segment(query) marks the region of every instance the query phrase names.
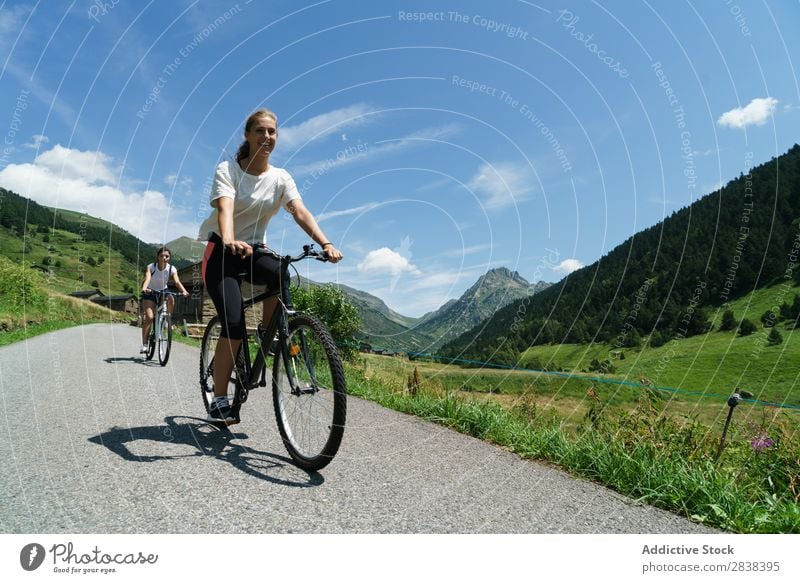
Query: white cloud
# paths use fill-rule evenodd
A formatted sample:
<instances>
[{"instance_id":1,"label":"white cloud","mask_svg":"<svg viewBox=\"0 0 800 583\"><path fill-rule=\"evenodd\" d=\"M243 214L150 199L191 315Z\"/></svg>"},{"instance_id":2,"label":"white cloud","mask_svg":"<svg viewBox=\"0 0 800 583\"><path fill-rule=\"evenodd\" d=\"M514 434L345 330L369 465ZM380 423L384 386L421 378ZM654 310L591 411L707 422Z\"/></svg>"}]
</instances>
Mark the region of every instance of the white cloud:
<instances>
[{"instance_id":1,"label":"white cloud","mask_svg":"<svg viewBox=\"0 0 800 583\"><path fill-rule=\"evenodd\" d=\"M361 214L382 206L378 203L372 202L356 207L335 211L323 212L316 216L317 222L321 222L335 218L357 214Z\"/></svg>"},{"instance_id":2,"label":"white cloud","mask_svg":"<svg viewBox=\"0 0 800 583\"><path fill-rule=\"evenodd\" d=\"M0 171L0 185L21 195L47 206L81 212L110 221L146 242L155 243L168 241L183 235L195 237L198 225L182 218L183 211L171 206L169 198L157 190L137 191L120 187L116 181L111 157L99 151L94 152L75 150L58 145L37 156L33 163L11 164Z\"/></svg>"},{"instance_id":3,"label":"white cloud","mask_svg":"<svg viewBox=\"0 0 800 583\"><path fill-rule=\"evenodd\" d=\"M385 247L369 252L364 259L358 266L358 270L363 273L380 274L389 274L393 276L397 276L403 273L409 273L413 275L421 275L421 271L398 252Z\"/></svg>"},{"instance_id":4,"label":"white cloud","mask_svg":"<svg viewBox=\"0 0 800 583\"><path fill-rule=\"evenodd\" d=\"M575 271L584 267L584 265L579 259L569 258L571 259L566 259L561 262L556 266L551 269L555 272L560 273L569 274Z\"/></svg>"},{"instance_id":5,"label":"white cloud","mask_svg":"<svg viewBox=\"0 0 800 583\"><path fill-rule=\"evenodd\" d=\"M395 153L400 150L420 145L426 141L444 139L458 132L459 128L455 123L446 126L427 128L403 137L391 140L378 141L373 145L361 143L357 146L350 146L337 152L336 157L325 160L320 160L305 164L292 166L291 171L293 176L303 176L312 175L312 179L316 180L333 170L352 163L364 161L368 158L373 159L378 156Z\"/></svg>"},{"instance_id":6,"label":"white cloud","mask_svg":"<svg viewBox=\"0 0 800 583\"><path fill-rule=\"evenodd\" d=\"M38 150L45 144L49 142L49 138L47 136L39 134L34 134L31 138L30 142L23 145L24 147Z\"/></svg>"},{"instance_id":7,"label":"white cloud","mask_svg":"<svg viewBox=\"0 0 800 583\"><path fill-rule=\"evenodd\" d=\"M281 146L292 149L312 140L318 140L333 133L338 133L345 129L363 125L376 116L367 115L374 109L364 104L357 104L329 112L313 117L306 121L294 126L281 126L279 130L279 142Z\"/></svg>"},{"instance_id":8,"label":"white cloud","mask_svg":"<svg viewBox=\"0 0 800 583\"><path fill-rule=\"evenodd\" d=\"M31 11L31 7L27 6L13 6L5 7L0 12L0 45L1 53L5 53L7 48L9 48L16 39L28 15Z\"/></svg>"},{"instance_id":9,"label":"white cloud","mask_svg":"<svg viewBox=\"0 0 800 583\"><path fill-rule=\"evenodd\" d=\"M34 161L33 165L43 171L61 179L78 180L84 181L89 184L95 184L99 183L110 184L115 181L115 174L110 167L111 158L100 151L82 151L63 147L58 143L53 148L38 155Z\"/></svg>"},{"instance_id":10,"label":"white cloud","mask_svg":"<svg viewBox=\"0 0 800 583\"><path fill-rule=\"evenodd\" d=\"M493 245L487 244L477 244L477 245L455 248L440 253L440 256L445 257L463 257L470 254L481 253L487 251L491 251Z\"/></svg>"},{"instance_id":11,"label":"white cloud","mask_svg":"<svg viewBox=\"0 0 800 583\"><path fill-rule=\"evenodd\" d=\"M719 125L734 128L743 128L749 125L764 125L768 119L772 116L779 101L771 97L765 98L755 98L746 106L742 108L735 108L723 114L718 120Z\"/></svg>"},{"instance_id":12,"label":"white cloud","mask_svg":"<svg viewBox=\"0 0 800 583\"><path fill-rule=\"evenodd\" d=\"M475 175L467 183L469 188L484 196L484 203L487 208L502 208L516 204L527 199L532 189L533 178L528 170L510 163L498 163L496 164L482 164Z\"/></svg>"}]
</instances>

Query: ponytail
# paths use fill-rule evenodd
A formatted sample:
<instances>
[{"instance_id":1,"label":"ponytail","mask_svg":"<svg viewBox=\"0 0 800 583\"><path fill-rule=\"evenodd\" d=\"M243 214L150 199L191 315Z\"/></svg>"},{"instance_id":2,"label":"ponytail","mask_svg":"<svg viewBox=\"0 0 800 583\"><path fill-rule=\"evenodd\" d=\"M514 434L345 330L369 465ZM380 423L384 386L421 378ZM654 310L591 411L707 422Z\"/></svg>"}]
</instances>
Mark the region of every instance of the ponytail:
<instances>
[{"instance_id":1,"label":"ponytail","mask_svg":"<svg viewBox=\"0 0 800 583\"><path fill-rule=\"evenodd\" d=\"M236 162L238 163L249 156L249 144L247 141L243 141L239 147L237 151L236 158Z\"/></svg>"}]
</instances>

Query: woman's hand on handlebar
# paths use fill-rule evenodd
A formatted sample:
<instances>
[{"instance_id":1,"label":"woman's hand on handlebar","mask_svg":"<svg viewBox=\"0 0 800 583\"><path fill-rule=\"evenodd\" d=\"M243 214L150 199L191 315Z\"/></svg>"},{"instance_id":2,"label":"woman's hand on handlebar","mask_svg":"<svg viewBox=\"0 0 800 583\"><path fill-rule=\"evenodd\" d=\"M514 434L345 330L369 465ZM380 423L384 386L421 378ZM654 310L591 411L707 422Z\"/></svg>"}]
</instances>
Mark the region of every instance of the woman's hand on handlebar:
<instances>
[{"instance_id":1,"label":"woman's hand on handlebar","mask_svg":"<svg viewBox=\"0 0 800 583\"><path fill-rule=\"evenodd\" d=\"M331 245L326 245L323 250L326 256L328 261L332 263L336 263L342 259L343 259L343 255L335 246Z\"/></svg>"},{"instance_id":2,"label":"woman's hand on handlebar","mask_svg":"<svg viewBox=\"0 0 800 583\"><path fill-rule=\"evenodd\" d=\"M252 246L245 242L241 241L231 241L224 244L229 253L245 258L251 256L253 252Z\"/></svg>"}]
</instances>

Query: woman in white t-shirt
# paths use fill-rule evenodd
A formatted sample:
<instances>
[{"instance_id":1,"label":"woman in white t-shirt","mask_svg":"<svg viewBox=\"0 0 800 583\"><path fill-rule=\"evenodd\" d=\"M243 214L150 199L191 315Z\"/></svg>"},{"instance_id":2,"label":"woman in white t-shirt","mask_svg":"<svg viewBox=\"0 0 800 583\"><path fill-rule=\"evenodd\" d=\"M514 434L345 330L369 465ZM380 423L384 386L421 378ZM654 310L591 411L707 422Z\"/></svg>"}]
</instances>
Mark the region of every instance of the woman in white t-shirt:
<instances>
[{"instance_id":1,"label":"woman in white t-shirt","mask_svg":"<svg viewBox=\"0 0 800 583\"><path fill-rule=\"evenodd\" d=\"M142 290L141 298L144 317L142 329L142 346L139 353L146 353L148 349L148 337L154 318L156 304L159 300L158 293L168 289L170 278L185 298L189 294L180 281L176 268L169 263L171 252L167 247L162 247L156 251L156 262L150 264L146 267L144 281L142 285ZM174 300L173 296L168 296L168 313L172 313L174 306Z\"/></svg>"},{"instance_id":2,"label":"woman in white t-shirt","mask_svg":"<svg viewBox=\"0 0 800 583\"><path fill-rule=\"evenodd\" d=\"M245 324L239 274L244 272L249 282L276 290L280 290L280 271L278 259L265 255L253 255L253 245L265 242L268 222L283 206L295 221L327 254L330 261L335 263L342 259L342 254L327 238L303 203L294 181L287 171L269 165L269 158L275 146L278 135L276 114L261 108L249 116L245 123L244 138L234 161L224 161L217 166L210 198L213 210L200 228L199 239L208 241L202 267L204 285L213 301L222 325L221 336L216 346L213 371L215 398L210 407L209 421L231 424L240 421L232 416L227 398L227 387L234 364L234 357L245 334ZM277 303L277 295L267 299L262 307L265 325L271 318Z\"/></svg>"}]
</instances>

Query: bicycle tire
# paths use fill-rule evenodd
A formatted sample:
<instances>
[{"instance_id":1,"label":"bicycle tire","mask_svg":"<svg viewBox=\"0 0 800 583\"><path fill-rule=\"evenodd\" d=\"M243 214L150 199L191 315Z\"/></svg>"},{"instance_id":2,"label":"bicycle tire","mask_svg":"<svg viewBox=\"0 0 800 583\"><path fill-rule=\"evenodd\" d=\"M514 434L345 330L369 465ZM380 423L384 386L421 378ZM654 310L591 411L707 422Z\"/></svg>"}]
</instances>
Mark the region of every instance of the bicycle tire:
<instances>
[{"instance_id":1,"label":"bicycle tire","mask_svg":"<svg viewBox=\"0 0 800 583\"><path fill-rule=\"evenodd\" d=\"M169 314L165 314L160 320L161 328L157 345L158 351L159 363L162 367L166 365L170 355L172 339L172 333L171 318Z\"/></svg>"},{"instance_id":2,"label":"bicycle tire","mask_svg":"<svg viewBox=\"0 0 800 583\"><path fill-rule=\"evenodd\" d=\"M154 319L151 325L148 337L148 345L147 350L145 354L145 360L149 361L153 359L156 349L155 332L156 320Z\"/></svg>"},{"instance_id":3,"label":"bicycle tire","mask_svg":"<svg viewBox=\"0 0 800 583\"><path fill-rule=\"evenodd\" d=\"M346 381L340 357L329 331L315 318L305 314L297 314L290 318L287 343L278 349L274 359L272 385L275 414L279 430L285 447L296 464L306 470L316 471L328 465L338 451L343 437L346 415ZM289 375L299 381L300 393L292 390ZM286 367L287 351L290 366Z\"/></svg>"},{"instance_id":4,"label":"bicycle tire","mask_svg":"<svg viewBox=\"0 0 800 583\"><path fill-rule=\"evenodd\" d=\"M201 343L200 368L200 387L204 406L207 414L214 397L213 363L216 347L222 328L219 318L215 315L209 322L205 329ZM238 365L234 367L228 386L227 396L229 401L238 413L239 400L237 396L241 393L237 389L238 384L237 371L243 369L242 362L243 358L242 347L240 347L237 357Z\"/></svg>"}]
</instances>

